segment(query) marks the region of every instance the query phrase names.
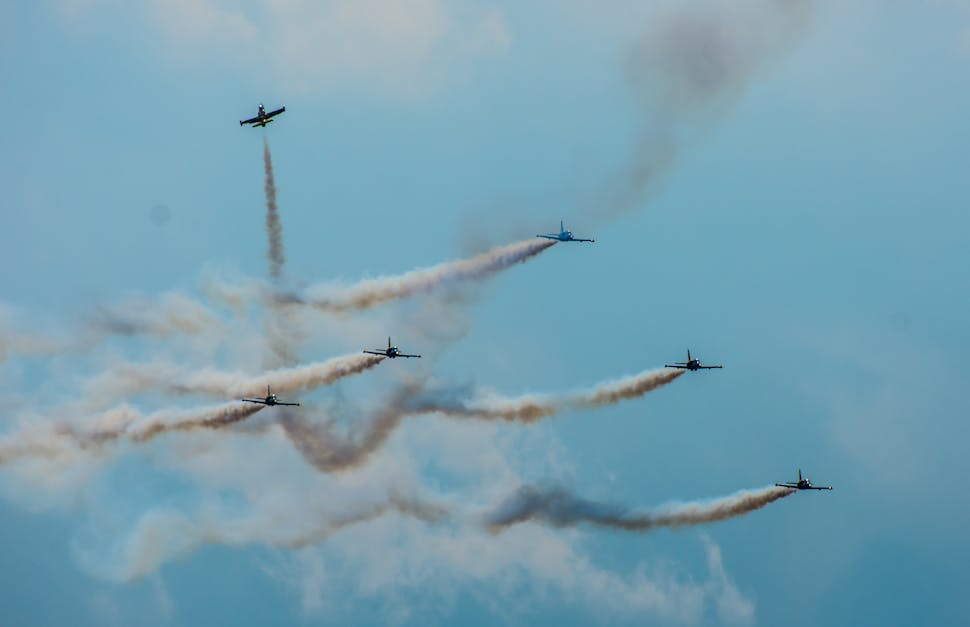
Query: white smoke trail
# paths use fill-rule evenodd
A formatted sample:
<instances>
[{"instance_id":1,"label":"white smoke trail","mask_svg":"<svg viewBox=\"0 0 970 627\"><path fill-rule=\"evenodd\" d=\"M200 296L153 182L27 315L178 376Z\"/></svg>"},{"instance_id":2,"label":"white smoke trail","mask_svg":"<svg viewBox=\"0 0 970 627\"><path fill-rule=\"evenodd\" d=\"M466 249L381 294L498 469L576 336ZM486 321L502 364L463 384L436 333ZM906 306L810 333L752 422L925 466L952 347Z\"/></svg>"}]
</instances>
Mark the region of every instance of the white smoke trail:
<instances>
[{"instance_id":1,"label":"white smoke trail","mask_svg":"<svg viewBox=\"0 0 970 627\"><path fill-rule=\"evenodd\" d=\"M384 360L385 356L357 353L337 357L323 362L317 362L295 367L272 370L257 375L208 369L189 371L171 363L126 364L101 374L88 384L87 396L92 398L115 397L151 390L155 390L174 395L198 394L221 398L230 398L264 393L268 385L276 394L303 392L334 383L340 379L358 374L375 366Z\"/></svg>"},{"instance_id":2,"label":"white smoke trail","mask_svg":"<svg viewBox=\"0 0 970 627\"><path fill-rule=\"evenodd\" d=\"M430 391L425 395L408 402L408 410L417 413L429 413L434 412L455 417L471 417L492 420L496 419L528 423L552 416L566 409L588 409L616 403L622 400L636 398L670 383L683 374L684 370L666 369L650 370L625 378L600 384L583 391L558 394L528 395L517 397L505 397L494 394L487 394L467 400L453 398L451 393Z\"/></svg>"},{"instance_id":3,"label":"white smoke trail","mask_svg":"<svg viewBox=\"0 0 970 627\"><path fill-rule=\"evenodd\" d=\"M513 525L531 520L559 527L573 526L582 523L629 531L646 532L660 527L669 528L704 524L728 519L749 513L796 492L795 489L772 486L754 490L744 490L722 498L702 501L671 503L650 509L634 509L582 499L563 489L543 489L532 486L524 486L494 509L483 516L483 522L494 532L500 532Z\"/></svg>"},{"instance_id":4,"label":"white smoke trail","mask_svg":"<svg viewBox=\"0 0 970 627\"><path fill-rule=\"evenodd\" d=\"M472 258L443 263L432 267L414 270L403 275L364 280L352 286L321 285L311 286L301 294L281 294L276 298L281 302L291 304L306 304L322 310L338 312L365 309L387 302L429 292L443 285L483 278L533 257L554 245L556 241L544 239L533 239L515 243L494 249Z\"/></svg>"},{"instance_id":5,"label":"white smoke trail","mask_svg":"<svg viewBox=\"0 0 970 627\"><path fill-rule=\"evenodd\" d=\"M106 446L123 439L137 443L144 443L166 433L191 431L204 429L215 430L243 421L265 408L261 405L236 402L214 406L181 410L160 410L147 415L132 407L124 406L110 410L89 419L85 425L67 423L26 428L19 433L7 436L0 443L0 466L27 458L62 459L76 455L77 449L99 453Z\"/></svg>"}]
</instances>

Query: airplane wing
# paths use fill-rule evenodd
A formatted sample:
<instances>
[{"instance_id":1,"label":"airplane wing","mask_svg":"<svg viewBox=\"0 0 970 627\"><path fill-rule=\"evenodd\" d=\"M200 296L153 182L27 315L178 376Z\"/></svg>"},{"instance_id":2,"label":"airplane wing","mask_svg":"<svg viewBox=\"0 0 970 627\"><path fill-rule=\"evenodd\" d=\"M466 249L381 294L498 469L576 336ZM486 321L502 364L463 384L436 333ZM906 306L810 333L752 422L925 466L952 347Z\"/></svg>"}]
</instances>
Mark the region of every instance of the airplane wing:
<instances>
[{"instance_id":1,"label":"airplane wing","mask_svg":"<svg viewBox=\"0 0 970 627\"><path fill-rule=\"evenodd\" d=\"M704 369L718 369L723 368L723 365L717 365L715 366L699 366L699 368Z\"/></svg>"},{"instance_id":2,"label":"airplane wing","mask_svg":"<svg viewBox=\"0 0 970 627\"><path fill-rule=\"evenodd\" d=\"M239 122L241 126L242 125L249 124L259 121L259 117L258 116L247 120L243 120Z\"/></svg>"},{"instance_id":3,"label":"airplane wing","mask_svg":"<svg viewBox=\"0 0 970 627\"><path fill-rule=\"evenodd\" d=\"M539 238L543 238L557 240L559 239L558 236L551 235L545 234L537 234L536 237Z\"/></svg>"},{"instance_id":4,"label":"airplane wing","mask_svg":"<svg viewBox=\"0 0 970 627\"><path fill-rule=\"evenodd\" d=\"M821 490L833 490L832 486L812 486L808 489Z\"/></svg>"},{"instance_id":5,"label":"airplane wing","mask_svg":"<svg viewBox=\"0 0 970 627\"><path fill-rule=\"evenodd\" d=\"M240 401L253 403L266 405L267 404L265 400L259 399L251 399L245 398L243 399L239 399L242 400Z\"/></svg>"},{"instance_id":6,"label":"airplane wing","mask_svg":"<svg viewBox=\"0 0 970 627\"><path fill-rule=\"evenodd\" d=\"M687 369L687 365L685 364L665 364L665 367L669 368L682 369Z\"/></svg>"},{"instance_id":7,"label":"airplane wing","mask_svg":"<svg viewBox=\"0 0 970 627\"><path fill-rule=\"evenodd\" d=\"M399 354L396 356L400 357L409 358L421 358L421 355L411 354Z\"/></svg>"},{"instance_id":8,"label":"airplane wing","mask_svg":"<svg viewBox=\"0 0 970 627\"><path fill-rule=\"evenodd\" d=\"M573 241L580 242L595 242L595 239L588 239L578 238L574 238Z\"/></svg>"},{"instance_id":9,"label":"airplane wing","mask_svg":"<svg viewBox=\"0 0 970 627\"><path fill-rule=\"evenodd\" d=\"M302 405L299 403L295 403L281 402L277 401L276 405L283 406L298 406Z\"/></svg>"},{"instance_id":10,"label":"airplane wing","mask_svg":"<svg viewBox=\"0 0 970 627\"><path fill-rule=\"evenodd\" d=\"M276 110L266 113L265 116L266 118L270 118L279 114L285 111L285 106Z\"/></svg>"},{"instance_id":11,"label":"airplane wing","mask_svg":"<svg viewBox=\"0 0 970 627\"><path fill-rule=\"evenodd\" d=\"M788 488L797 489L797 485L788 483L776 483L775 486L780 487L784 487Z\"/></svg>"},{"instance_id":12,"label":"airplane wing","mask_svg":"<svg viewBox=\"0 0 970 627\"><path fill-rule=\"evenodd\" d=\"M384 351L368 350L364 350L361 352L368 354L378 355L382 356L386 356L386 352Z\"/></svg>"}]
</instances>

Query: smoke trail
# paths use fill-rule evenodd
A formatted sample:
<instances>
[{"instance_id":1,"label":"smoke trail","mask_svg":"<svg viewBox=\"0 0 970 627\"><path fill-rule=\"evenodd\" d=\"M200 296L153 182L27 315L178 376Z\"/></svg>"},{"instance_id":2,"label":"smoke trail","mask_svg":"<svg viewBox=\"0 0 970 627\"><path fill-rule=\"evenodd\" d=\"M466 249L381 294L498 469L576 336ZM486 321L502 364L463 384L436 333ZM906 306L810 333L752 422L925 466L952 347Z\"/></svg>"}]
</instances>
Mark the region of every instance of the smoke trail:
<instances>
[{"instance_id":1,"label":"smoke trail","mask_svg":"<svg viewBox=\"0 0 970 627\"><path fill-rule=\"evenodd\" d=\"M202 429L220 429L246 419L265 408L263 405L251 404L243 404L236 402L199 410L191 410L183 412L159 412L148 416L142 425L140 424L125 434L134 442L143 443L165 433L178 431L184 432Z\"/></svg>"},{"instance_id":2,"label":"smoke trail","mask_svg":"<svg viewBox=\"0 0 970 627\"><path fill-rule=\"evenodd\" d=\"M379 449L406 416L408 402L422 387L423 383L410 383L398 388L369 421L362 434L356 437L344 437L336 434L333 420L316 425L301 415L292 412L283 414L279 421L286 435L307 462L322 472L333 472L356 468L364 464L375 451Z\"/></svg>"},{"instance_id":3,"label":"smoke trail","mask_svg":"<svg viewBox=\"0 0 970 627\"><path fill-rule=\"evenodd\" d=\"M304 510L298 517L285 509L285 503L274 502L248 516L229 515L211 507L203 510L191 518L179 512L168 510L157 510L144 514L118 551L119 563L105 566L99 558L91 558L92 567L111 579L130 581L153 572L163 563L178 556L186 555L206 545L212 544L234 546L261 543L280 548L297 549L319 544L344 528L366 523L392 512L431 524L442 524L451 515L447 507L413 496L405 496L391 488L386 496L374 502L347 507L346 511L333 513L333 503L315 503L311 494L307 498L311 516Z\"/></svg>"},{"instance_id":4,"label":"smoke trail","mask_svg":"<svg viewBox=\"0 0 970 627\"><path fill-rule=\"evenodd\" d=\"M228 372L211 369L188 372L174 365L165 363L127 364L102 374L88 385L88 397L122 396L153 389L176 395L199 394L222 398L243 396L263 393L267 386L271 386L274 392L285 393L301 392L332 384L341 379L361 373L381 363L385 356L355 353L334 358L324 362L317 362L297 367L276 369L255 376L238 372Z\"/></svg>"},{"instance_id":5,"label":"smoke trail","mask_svg":"<svg viewBox=\"0 0 970 627\"><path fill-rule=\"evenodd\" d=\"M76 449L98 452L106 446L123 439L138 443L143 443L170 432L185 432L203 429L217 430L242 421L262 410L265 406L235 402L216 406L183 410L162 410L145 415L133 408L126 406L110 410L91 420L89 425L82 427L72 424L64 424L28 429L18 435L6 437L0 444L0 466L29 457L39 457L49 459L63 458L73 454Z\"/></svg>"},{"instance_id":6,"label":"smoke trail","mask_svg":"<svg viewBox=\"0 0 970 627\"><path fill-rule=\"evenodd\" d=\"M684 370L661 369L645 371L632 376L598 385L584 391L563 394L527 395L516 397L507 397L491 394L468 400L457 399L448 391L430 391L423 397L415 399L408 403L408 410L415 413L426 413L435 412L454 417L471 417L492 420L499 419L510 421L529 423L552 416L566 409L588 409L616 403L622 400L640 397L653 390L670 383L683 374Z\"/></svg>"},{"instance_id":7,"label":"smoke trail","mask_svg":"<svg viewBox=\"0 0 970 627\"><path fill-rule=\"evenodd\" d=\"M265 179L264 188L266 200L266 229L268 241L267 255L269 262L270 277L277 283L282 276L285 259L284 247L281 224L278 210L276 188L271 154L268 141L264 136L264 161Z\"/></svg>"},{"instance_id":8,"label":"smoke trail","mask_svg":"<svg viewBox=\"0 0 970 627\"><path fill-rule=\"evenodd\" d=\"M649 26L628 55L626 71L633 88L643 97L644 129L636 147L630 166L607 187L593 205L595 212L609 219L640 206L646 192L673 165L684 145L707 126L723 117L740 98L757 72L791 46L812 20L814 0L717 0L703 3L677 3L664 14L651 19Z\"/></svg>"},{"instance_id":9,"label":"smoke trail","mask_svg":"<svg viewBox=\"0 0 970 627\"><path fill-rule=\"evenodd\" d=\"M563 489L543 489L532 486L524 486L484 517L484 522L493 532L498 533L513 525L532 520L560 527L573 526L583 522L604 527L629 531L646 532L660 527L673 528L702 524L724 520L749 513L794 493L794 489L771 486L755 490L744 490L723 498L682 503L676 502L651 509L631 510L621 506L599 503L580 498Z\"/></svg>"},{"instance_id":10,"label":"smoke trail","mask_svg":"<svg viewBox=\"0 0 970 627\"><path fill-rule=\"evenodd\" d=\"M167 336L175 333L196 334L221 326L221 321L208 307L186 296L176 293L167 293L160 299L132 298L118 305L108 305L100 307L88 320L88 325L97 335L121 335L125 336L142 335Z\"/></svg>"},{"instance_id":11,"label":"smoke trail","mask_svg":"<svg viewBox=\"0 0 970 627\"><path fill-rule=\"evenodd\" d=\"M443 263L429 268L417 269L402 275L364 280L351 286L318 285L309 287L303 294L281 294L276 298L281 302L291 304L307 304L322 310L339 312L369 308L389 301L407 298L417 294L426 293L446 284L483 278L535 256L554 245L556 241L544 239L533 239L515 243L494 249L472 258Z\"/></svg>"}]
</instances>

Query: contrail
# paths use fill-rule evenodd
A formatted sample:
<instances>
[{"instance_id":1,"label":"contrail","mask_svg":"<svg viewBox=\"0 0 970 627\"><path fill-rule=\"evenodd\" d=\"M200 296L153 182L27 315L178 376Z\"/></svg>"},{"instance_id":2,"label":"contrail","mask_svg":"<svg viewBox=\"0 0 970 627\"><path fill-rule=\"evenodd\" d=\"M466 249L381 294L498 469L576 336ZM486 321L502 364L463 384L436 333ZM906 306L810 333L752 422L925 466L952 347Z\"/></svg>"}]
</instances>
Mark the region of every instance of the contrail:
<instances>
[{"instance_id":1,"label":"contrail","mask_svg":"<svg viewBox=\"0 0 970 627\"><path fill-rule=\"evenodd\" d=\"M125 336L142 335L166 336L177 333L198 334L210 329L221 327L222 322L217 315L204 305L184 295L172 292L164 295L161 299L131 298L118 305L104 305L88 318L88 325L97 335L121 335Z\"/></svg>"},{"instance_id":2,"label":"contrail","mask_svg":"<svg viewBox=\"0 0 970 627\"><path fill-rule=\"evenodd\" d=\"M689 502L675 502L650 509L634 509L582 499L563 489L544 489L532 486L524 486L492 511L485 514L483 520L486 526L495 533L503 531L511 526L531 520L559 527L573 526L582 523L628 531L647 532L659 527L673 528L703 524L724 520L749 513L794 493L795 489L772 486L754 490L745 490L717 499Z\"/></svg>"},{"instance_id":3,"label":"contrail","mask_svg":"<svg viewBox=\"0 0 970 627\"><path fill-rule=\"evenodd\" d=\"M552 416L564 410L593 408L616 403L622 400L640 397L653 390L670 383L682 375L684 370L666 369L644 371L636 375L597 385L587 390L560 394L526 395L515 397L506 397L490 394L468 400L450 398L453 394L430 391L426 395L409 401L407 407L413 413L439 413L454 417L469 417L493 420L497 419L528 423Z\"/></svg>"},{"instance_id":4,"label":"contrail","mask_svg":"<svg viewBox=\"0 0 970 627\"><path fill-rule=\"evenodd\" d=\"M264 161L265 179L264 188L266 200L266 229L268 240L267 256L269 260L270 277L277 282L282 276L283 268L285 264L285 256L282 229L277 202L277 195L271 154L268 140L264 137Z\"/></svg>"},{"instance_id":5,"label":"contrail","mask_svg":"<svg viewBox=\"0 0 970 627\"><path fill-rule=\"evenodd\" d=\"M501 270L525 261L554 245L556 241L544 239L531 239L496 248L472 258L442 263L428 268L417 269L402 275L365 280L350 286L321 285L311 286L302 294L289 293L276 296L279 302L290 304L306 304L322 310L340 312L365 309L387 302L429 292L443 285L487 277Z\"/></svg>"},{"instance_id":6,"label":"contrail","mask_svg":"<svg viewBox=\"0 0 970 627\"><path fill-rule=\"evenodd\" d=\"M158 390L175 395L199 394L222 398L240 397L264 392L267 385L272 387L274 392L283 393L303 392L334 383L340 379L358 374L375 366L384 360L385 356L359 353L353 353L328 360L295 367L275 369L256 375L210 369L188 372L175 365L163 363L128 364L102 374L89 385L89 396L120 396L150 390Z\"/></svg>"},{"instance_id":7,"label":"contrail","mask_svg":"<svg viewBox=\"0 0 970 627\"><path fill-rule=\"evenodd\" d=\"M811 22L815 1L811 0L717 0L710 2L677 3L653 18L628 55L625 70L632 87L642 99L643 127L629 165L593 202L594 211L607 218L613 218L642 204L645 194L676 161L685 144L728 113L761 68L775 60L794 43Z\"/></svg>"}]
</instances>

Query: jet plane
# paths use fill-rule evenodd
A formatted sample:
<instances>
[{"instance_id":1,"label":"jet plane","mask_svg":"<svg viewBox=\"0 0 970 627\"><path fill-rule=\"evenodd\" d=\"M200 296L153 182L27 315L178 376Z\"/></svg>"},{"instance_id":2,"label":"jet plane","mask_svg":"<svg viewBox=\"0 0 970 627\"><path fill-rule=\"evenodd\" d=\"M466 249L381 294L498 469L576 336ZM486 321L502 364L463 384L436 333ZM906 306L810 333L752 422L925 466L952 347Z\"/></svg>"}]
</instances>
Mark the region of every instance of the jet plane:
<instances>
[{"instance_id":1,"label":"jet plane","mask_svg":"<svg viewBox=\"0 0 970 627\"><path fill-rule=\"evenodd\" d=\"M273 117L285 111L285 106L270 112L266 112L263 104L261 102L258 106L258 112L256 117L246 120L242 120L239 122L240 126L248 124L252 124L253 127L264 127L271 122Z\"/></svg>"},{"instance_id":2,"label":"jet plane","mask_svg":"<svg viewBox=\"0 0 970 627\"><path fill-rule=\"evenodd\" d=\"M388 344L386 349L365 350L362 352L369 354L380 355L391 359L400 357L405 358L421 358L421 355L413 354L407 354L401 353L398 347L392 345L390 336L388 338Z\"/></svg>"},{"instance_id":3,"label":"jet plane","mask_svg":"<svg viewBox=\"0 0 970 627\"><path fill-rule=\"evenodd\" d=\"M703 369L719 369L724 367L722 365L708 366L702 365L699 359L691 357L689 349L687 351L687 362L676 362L673 364L665 364L665 367L682 369L691 371L695 371Z\"/></svg>"},{"instance_id":4,"label":"jet plane","mask_svg":"<svg viewBox=\"0 0 970 627\"><path fill-rule=\"evenodd\" d=\"M800 490L833 490L832 486L814 486L808 478L803 478L800 468L798 471L798 481L795 483L776 483L775 485L779 487L785 487Z\"/></svg>"},{"instance_id":5,"label":"jet plane","mask_svg":"<svg viewBox=\"0 0 970 627\"><path fill-rule=\"evenodd\" d=\"M267 396L264 398L258 398L254 399L248 398L239 399L242 401L265 405L268 406L300 406L300 403L280 402L276 394L271 393L269 384L267 387Z\"/></svg>"},{"instance_id":6,"label":"jet plane","mask_svg":"<svg viewBox=\"0 0 970 627\"><path fill-rule=\"evenodd\" d=\"M595 239L587 239L575 238L572 233L564 228L564 223L561 219L560 228L560 232L557 234L539 234L535 237L550 239L563 242L569 241L576 242L595 242Z\"/></svg>"}]
</instances>

